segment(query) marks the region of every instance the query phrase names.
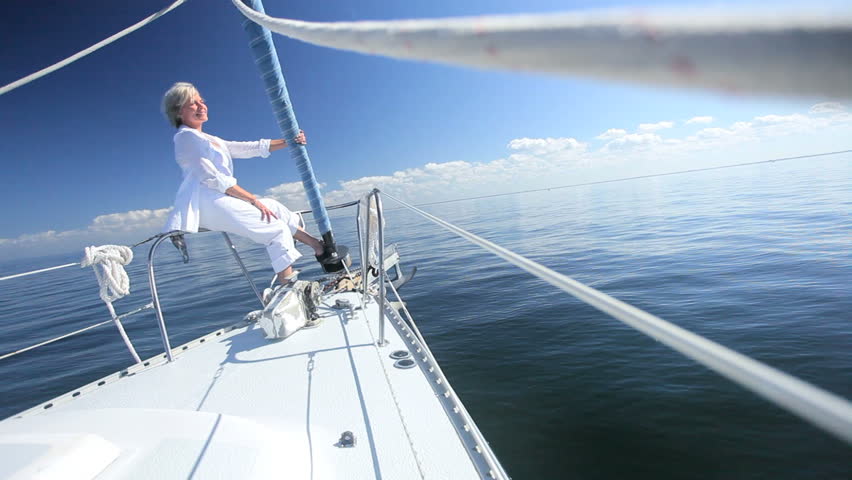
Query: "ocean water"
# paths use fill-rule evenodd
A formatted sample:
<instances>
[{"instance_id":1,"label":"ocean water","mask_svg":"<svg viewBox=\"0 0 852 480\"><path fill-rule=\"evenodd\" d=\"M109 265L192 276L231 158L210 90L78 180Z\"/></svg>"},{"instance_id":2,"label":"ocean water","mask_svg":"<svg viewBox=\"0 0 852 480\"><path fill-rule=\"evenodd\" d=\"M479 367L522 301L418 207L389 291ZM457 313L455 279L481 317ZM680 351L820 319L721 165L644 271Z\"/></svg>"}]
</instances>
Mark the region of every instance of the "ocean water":
<instances>
[{"instance_id":1,"label":"ocean water","mask_svg":"<svg viewBox=\"0 0 852 480\"><path fill-rule=\"evenodd\" d=\"M401 292L444 371L512 478L550 478L749 479L852 478L852 450L849 446L688 359L409 212L397 209L386 199L389 243L399 243L404 266L418 266L417 276ZM485 199L425 207L429 212L665 319L850 399L852 392L852 154ZM171 245L163 245L157 254L158 284L173 346L237 321L258 304L218 233L189 236L192 263L183 266ZM76 267L0 283L0 354L109 318L91 270ZM129 365L131 360L114 328L110 325L0 362L0 419ZM142 358L160 353L160 341L153 312L131 317L125 325ZM148 247L142 247L129 269L134 294L115 303L120 313L148 302L145 262ZM267 283L272 275L262 248L234 238L257 284ZM79 254L2 263L0 275L76 261ZM349 216L333 219L339 242L354 245L354 221ZM302 260L305 274L318 273L310 261Z\"/></svg>"}]
</instances>

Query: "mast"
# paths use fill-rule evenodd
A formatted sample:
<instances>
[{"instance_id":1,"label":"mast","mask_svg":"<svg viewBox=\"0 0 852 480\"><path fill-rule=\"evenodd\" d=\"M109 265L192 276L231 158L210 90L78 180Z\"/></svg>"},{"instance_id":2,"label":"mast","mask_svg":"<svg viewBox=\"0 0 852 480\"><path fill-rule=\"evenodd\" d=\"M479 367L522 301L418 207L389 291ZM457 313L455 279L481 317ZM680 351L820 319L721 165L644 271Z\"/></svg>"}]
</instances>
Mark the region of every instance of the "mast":
<instances>
[{"instance_id":1,"label":"mast","mask_svg":"<svg viewBox=\"0 0 852 480\"><path fill-rule=\"evenodd\" d=\"M244 17L243 26L249 37L249 44L269 96L282 136L287 140L291 157L294 161L301 178L312 212L325 245L325 251L319 260L325 272L333 272L341 270L352 263L347 248L342 245L338 247L335 243L329 218L320 193L320 188L313 171L306 146L298 144L292 141L300 131L285 82L275 47L268 29ZM258 12L264 13L262 0L242 0L244 4Z\"/></svg>"}]
</instances>

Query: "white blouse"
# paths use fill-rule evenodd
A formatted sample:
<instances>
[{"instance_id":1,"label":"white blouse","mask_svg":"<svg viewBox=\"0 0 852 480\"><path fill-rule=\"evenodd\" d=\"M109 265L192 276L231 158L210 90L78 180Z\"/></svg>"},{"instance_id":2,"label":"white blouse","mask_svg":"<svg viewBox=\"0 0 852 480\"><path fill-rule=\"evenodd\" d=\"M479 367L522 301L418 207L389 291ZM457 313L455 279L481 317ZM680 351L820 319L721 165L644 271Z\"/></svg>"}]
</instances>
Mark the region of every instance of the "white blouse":
<instances>
[{"instance_id":1,"label":"white blouse","mask_svg":"<svg viewBox=\"0 0 852 480\"><path fill-rule=\"evenodd\" d=\"M163 231L181 230L188 232L197 232L199 227L199 194L203 188L211 189L222 193L238 183L233 175L233 158L269 157L270 139L248 142L238 142L228 141L182 125L174 137L176 161L182 170L183 180L176 195L174 207L170 214Z\"/></svg>"}]
</instances>

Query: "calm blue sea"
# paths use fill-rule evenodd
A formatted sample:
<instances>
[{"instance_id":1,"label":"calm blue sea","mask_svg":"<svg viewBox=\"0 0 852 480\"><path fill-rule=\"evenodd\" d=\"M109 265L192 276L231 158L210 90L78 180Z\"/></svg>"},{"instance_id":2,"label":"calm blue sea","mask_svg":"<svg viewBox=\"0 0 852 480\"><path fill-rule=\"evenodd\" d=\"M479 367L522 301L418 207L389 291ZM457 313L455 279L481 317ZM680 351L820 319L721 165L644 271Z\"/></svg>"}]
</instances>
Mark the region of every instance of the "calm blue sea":
<instances>
[{"instance_id":1,"label":"calm blue sea","mask_svg":"<svg viewBox=\"0 0 852 480\"><path fill-rule=\"evenodd\" d=\"M663 346L406 211L388 211L389 240L399 244L406 265L419 267L417 277L401 291L438 360L509 473L516 479L547 478L852 479L852 448ZM852 392L852 154L485 199L426 207L430 212L672 322L850 399ZM193 262L183 266L171 245L163 245L158 254L160 292L174 345L238 321L258 304L217 233L189 237ZM109 318L91 269L70 268L0 284L0 354ZM0 419L129 365L130 358L114 328L110 325L0 362ZM147 313L126 321L127 330L143 357L155 355L161 348L153 314ZM129 269L134 293L116 304L121 313L148 302L144 246ZM239 239L237 243L259 285L272 277L263 249ZM0 275L76 261L79 254L3 263ZM354 219L334 219L338 239L353 246ZM318 272L304 259L305 273Z\"/></svg>"}]
</instances>

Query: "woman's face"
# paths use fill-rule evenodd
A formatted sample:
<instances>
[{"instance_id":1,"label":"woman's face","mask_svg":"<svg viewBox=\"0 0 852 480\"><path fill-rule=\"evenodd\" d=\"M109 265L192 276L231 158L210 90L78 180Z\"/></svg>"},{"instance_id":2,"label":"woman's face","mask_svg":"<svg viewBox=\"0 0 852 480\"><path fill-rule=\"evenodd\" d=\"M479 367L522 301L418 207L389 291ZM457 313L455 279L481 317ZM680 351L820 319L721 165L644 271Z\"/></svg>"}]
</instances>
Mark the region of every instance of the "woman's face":
<instances>
[{"instance_id":1,"label":"woman's face","mask_svg":"<svg viewBox=\"0 0 852 480\"><path fill-rule=\"evenodd\" d=\"M208 110L203 98L196 92L192 97L180 110L180 116L182 124L191 128L200 129L201 125L208 120L207 114Z\"/></svg>"}]
</instances>

